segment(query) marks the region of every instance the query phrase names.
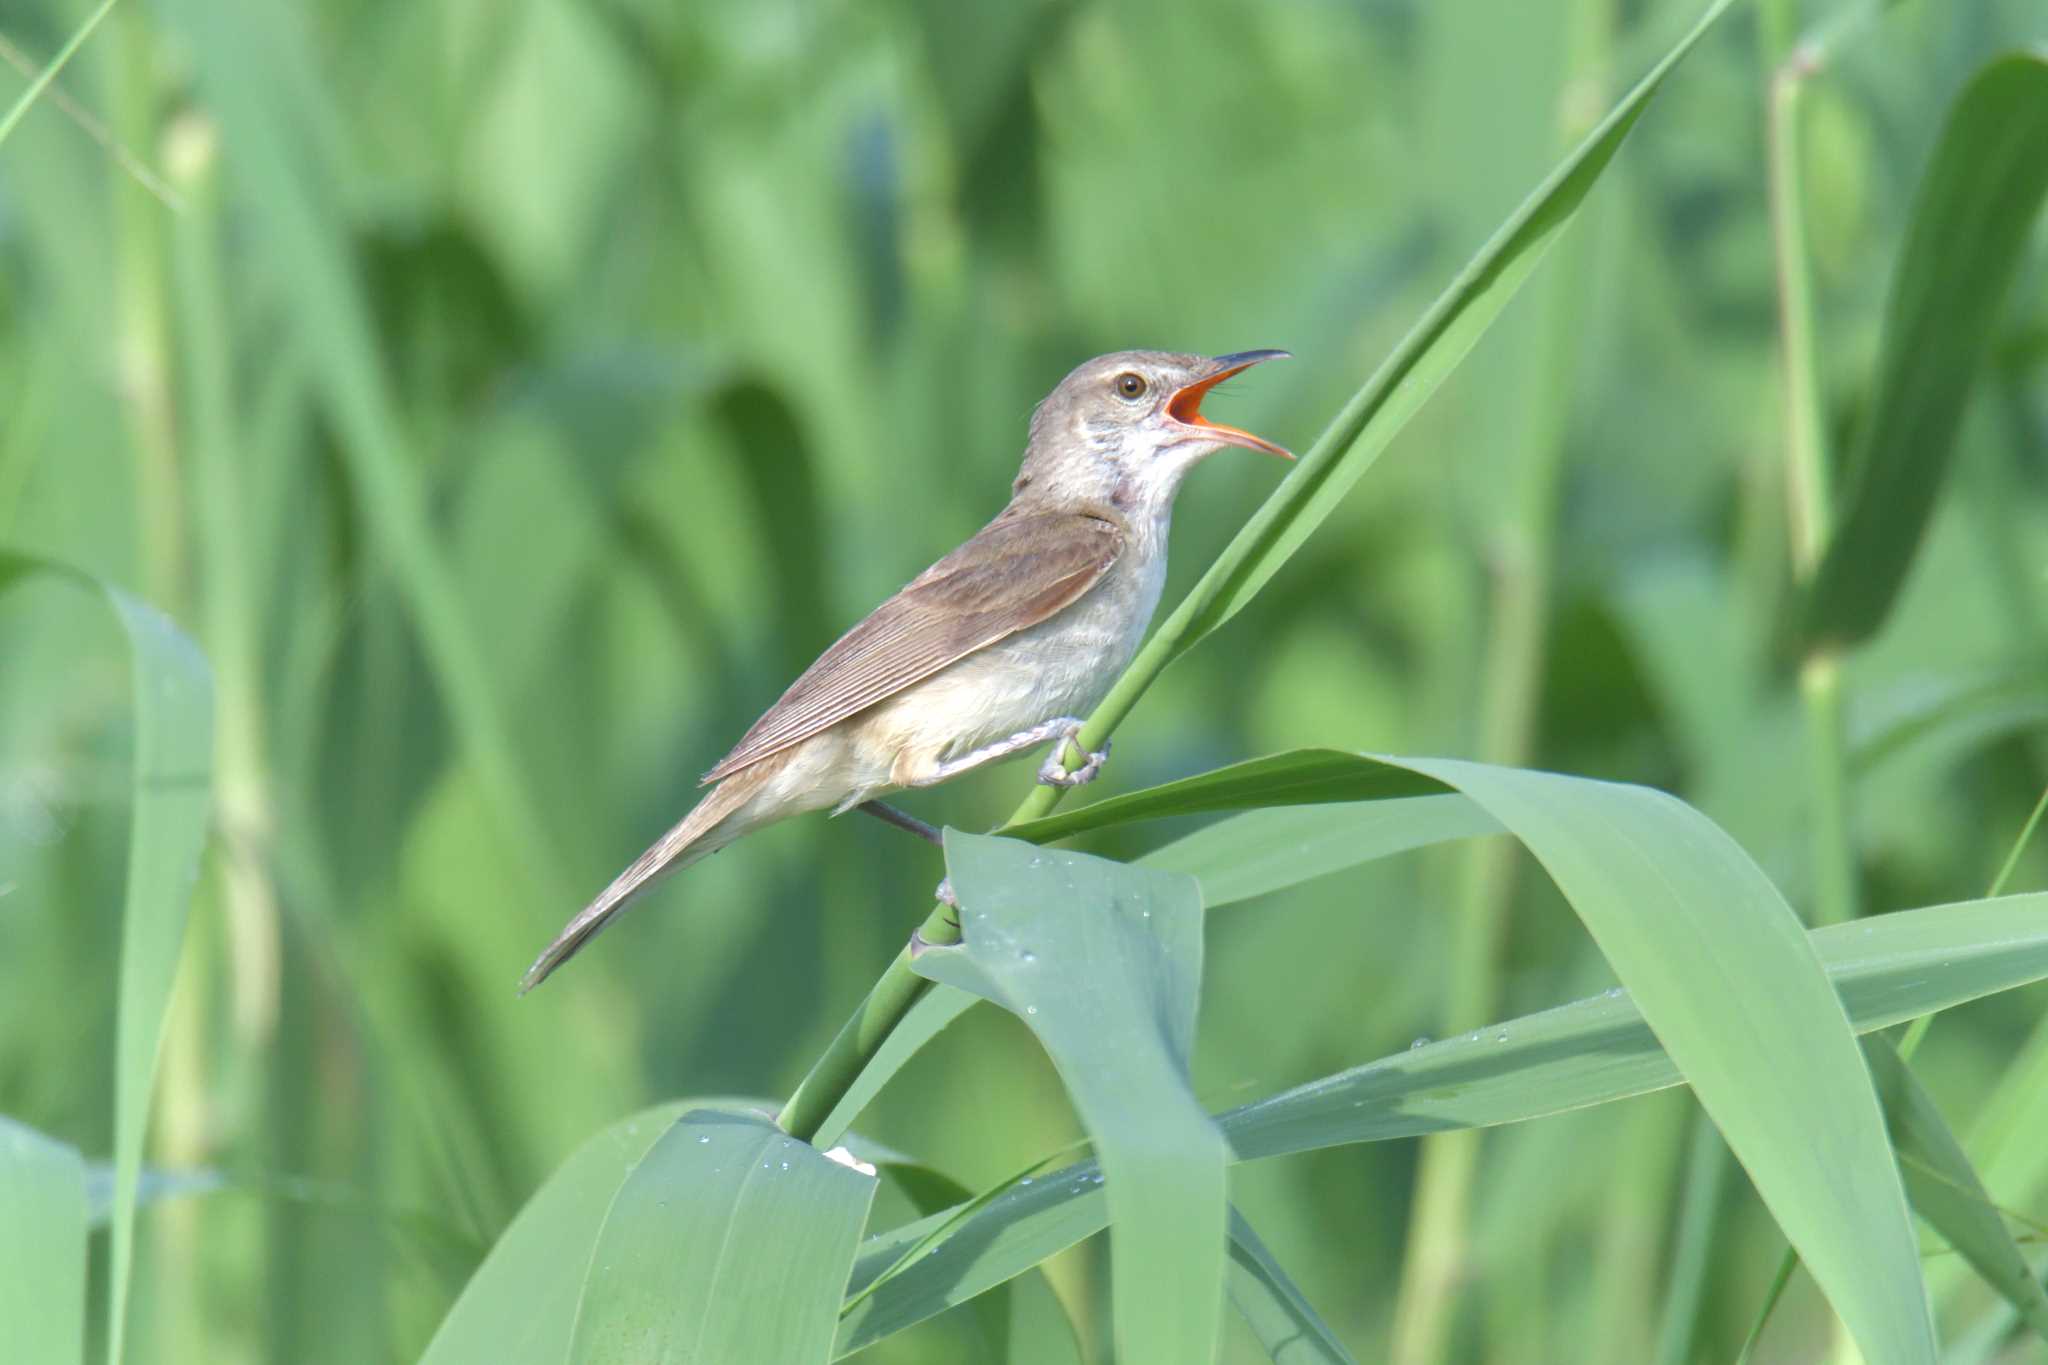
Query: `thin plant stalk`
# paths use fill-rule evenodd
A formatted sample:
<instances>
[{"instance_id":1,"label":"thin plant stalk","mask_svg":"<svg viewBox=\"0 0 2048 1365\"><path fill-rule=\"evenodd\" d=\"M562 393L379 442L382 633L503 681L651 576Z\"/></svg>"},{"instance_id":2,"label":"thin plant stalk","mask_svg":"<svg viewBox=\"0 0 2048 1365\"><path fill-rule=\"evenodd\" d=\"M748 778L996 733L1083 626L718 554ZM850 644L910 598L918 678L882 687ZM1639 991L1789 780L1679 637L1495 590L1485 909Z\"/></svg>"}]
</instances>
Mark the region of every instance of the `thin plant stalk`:
<instances>
[{"instance_id":1,"label":"thin plant stalk","mask_svg":"<svg viewBox=\"0 0 2048 1365\"><path fill-rule=\"evenodd\" d=\"M1577 327L1571 302L1582 295L1585 238L1581 237L1552 266L1552 275L1524 306L1534 313L1521 362L1537 371L1519 390L1528 398L1510 425L1522 438L1507 456L1513 485L1487 536L1490 596L1479 727L1479 758L1505 766L1524 766L1533 750L1551 604L1558 501ZM1395 1305L1391 1358L1398 1365L1422 1365L1444 1358L1459 1284L1466 1275L1470 1210L1484 1136L1478 1129L1436 1135L1422 1142L1403 1268ZM1502 841L1483 840L1459 851L1449 980L1439 1026L1448 1033L1495 1018L1500 996L1502 937L1515 886L1516 849ZM1550 95L1560 117L1558 147L1572 146L1588 129L1575 112L1583 103L1567 97L1598 78L1608 62L1613 17L1608 0L1579 0L1568 17L1572 30L1560 80Z\"/></svg>"},{"instance_id":2,"label":"thin plant stalk","mask_svg":"<svg viewBox=\"0 0 2048 1365\"><path fill-rule=\"evenodd\" d=\"M1833 498L1815 355L1812 274L1805 227L1799 119L1804 83L1820 68L1820 49L1803 42L1775 69L1770 82L1767 148L1771 224L1777 279L1784 416L1784 457L1793 574L1800 587L1808 583L1824 556L1832 529ZM1806 723L1812 803L1811 855L1814 879L1813 920L1821 924L1840 922L1854 916L1856 897L1848 818L1840 663L1831 650L1819 649L1801 660L1798 679Z\"/></svg>"}]
</instances>

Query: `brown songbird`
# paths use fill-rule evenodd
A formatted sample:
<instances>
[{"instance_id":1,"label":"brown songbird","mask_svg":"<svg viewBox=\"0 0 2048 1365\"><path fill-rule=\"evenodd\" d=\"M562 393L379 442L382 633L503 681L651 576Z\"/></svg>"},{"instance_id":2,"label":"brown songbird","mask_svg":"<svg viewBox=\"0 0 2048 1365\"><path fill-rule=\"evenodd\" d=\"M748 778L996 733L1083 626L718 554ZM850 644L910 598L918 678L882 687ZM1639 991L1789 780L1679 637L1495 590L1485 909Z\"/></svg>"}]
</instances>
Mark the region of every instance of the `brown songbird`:
<instances>
[{"instance_id":1,"label":"brown songbird","mask_svg":"<svg viewBox=\"0 0 2048 1365\"><path fill-rule=\"evenodd\" d=\"M1038 780L1067 787L1093 779L1107 750L1070 769L1063 762L1069 742L1135 654L1162 594L1172 505L1183 478L1203 457L1233 444L1291 459L1287 450L1242 430L1210 422L1199 411L1204 395L1223 380L1285 351L1263 350L1213 357L1129 350L1089 360L1069 373L1033 413L1024 458L1007 507L970 539L925 571L827 649L702 780L715 788L573 918L526 972L521 991L537 985L660 875L689 865L762 826L802 812L863 808L915 829L917 823L878 802L897 789L933 786L981 765L1059 740Z\"/></svg>"}]
</instances>

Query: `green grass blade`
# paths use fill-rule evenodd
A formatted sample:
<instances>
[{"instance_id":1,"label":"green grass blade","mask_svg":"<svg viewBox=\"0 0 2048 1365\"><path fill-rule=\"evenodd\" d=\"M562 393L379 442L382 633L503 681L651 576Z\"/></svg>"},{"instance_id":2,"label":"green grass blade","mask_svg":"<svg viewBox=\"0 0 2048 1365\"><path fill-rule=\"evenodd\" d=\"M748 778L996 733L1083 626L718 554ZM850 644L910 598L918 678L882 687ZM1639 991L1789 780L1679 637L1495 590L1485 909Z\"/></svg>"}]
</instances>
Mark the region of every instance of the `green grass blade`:
<instances>
[{"instance_id":1,"label":"green grass blade","mask_svg":"<svg viewBox=\"0 0 2048 1365\"><path fill-rule=\"evenodd\" d=\"M967 931L963 945L926 951L912 966L922 976L984 997L1011 1011L1034 1032L1052 1058L1099 1153L1114 1225L1110 1246L1118 1359L1197 1362L1215 1359L1221 1330L1226 1238L1226 1145L1195 1097L1188 1075L1201 977L1202 911L1199 887L1186 877L949 829L945 834L948 869Z\"/></svg>"},{"instance_id":2,"label":"green grass blade","mask_svg":"<svg viewBox=\"0 0 2048 1365\"><path fill-rule=\"evenodd\" d=\"M1350 1365L1352 1358L1275 1260L1237 1209L1230 1209L1230 1268L1229 1297L1275 1365Z\"/></svg>"},{"instance_id":3,"label":"green grass blade","mask_svg":"<svg viewBox=\"0 0 2048 1365\"><path fill-rule=\"evenodd\" d=\"M1279 1155L1349 1142L1413 1136L1440 1129L1516 1122L1662 1089L1684 1080L1627 992L1617 991L1416 1048L1230 1111L1221 1119L1240 1157ZM1867 1032L2048 977L2048 893L1906 911L1815 930L1808 935L1856 1031Z\"/></svg>"},{"instance_id":4,"label":"green grass blade","mask_svg":"<svg viewBox=\"0 0 2048 1365\"><path fill-rule=\"evenodd\" d=\"M77 1151L0 1115L0 1360L75 1365L83 1361L87 1270L87 1206L84 1165Z\"/></svg>"},{"instance_id":5,"label":"green grass blade","mask_svg":"<svg viewBox=\"0 0 2048 1365\"><path fill-rule=\"evenodd\" d=\"M1365 801L1448 793L1446 785L1426 776L1375 765L1361 765L1351 752L1326 749L1299 749L1249 760L1187 778L1102 800L1080 808L1007 825L995 833L1037 843L1144 819L1265 807Z\"/></svg>"},{"instance_id":6,"label":"green grass blade","mask_svg":"<svg viewBox=\"0 0 2048 1365\"><path fill-rule=\"evenodd\" d=\"M1627 994L1619 990L1385 1057L1218 1115L1218 1120L1238 1160L1270 1158L1346 1144L1414 1137L1425 1133L1530 1120L1683 1084L1682 1077ZM1911 1018L2048 978L2048 892L1903 911L1809 931L1810 940L1858 1033L1888 1028ZM1000 1283L1102 1229L1108 1219L1094 1161L1085 1161L1005 1191L945 1233L932 1248L846 1315L838 1350L847 1355ZM852 1281L858 1290L957 1213L957 1208L868 1239Z\"/></svg>"},{"instance_id":7,"label":"green grass blade","mask_svg":"<svg viewBox=\"0 0 2048 1365\"><path fill-rule=\"evenodd\" d=\"M2048 1300L1969 1159L1937 1107L1889 1040L1872 1036L1863 1045L1886 1110L1907 1193L1917 1211L2005 1298L2039 1338L2048 1343Z\"/></svg>"},{"instance_id":8,"label":"green grass blade","mask_svg":"<svg viewBox=\"0 0 2048 1365\"><path fill-rule=\"evenodd\" d=\"M1872 406L1848 469L1850 493L1811 590L1804 629L1813 644L1850 645L1880 628L1906 577L1953 457L1966 399L1994 338L1996 324L2048 185L2048 57L2026 52L2001 58L1982 69L1956 100L1921 184L1891 287Z\"/></svg>"},{"instance_id":9,"label":"green grass blade","mask_svg":"<svg viewBox=\"0 0 2048 1365\"><path fill-rule=\"evenodd\" d=\"M847 1144L855 1156L876 1166L878 1175L895 1185L921 1217L970 1205L975 1193L950 1176L907 1156L857 1138ZM984 1347L993 1365L1006 1365L1010 1359L1015 1305L1012 1301L1021 1285L1014 1281L989 1294L976 1297L971 1306L980 1327ZM949 988L932 993L972 1002L972 998Z\"/></svg>"},{"instance_id":10,"label":"green grass blade","mask_svg":"<svg viewBox=\"0 0 2048 1365\"><path fill-rule=\"evenodd\" d=\"M117 0L103 0L100 4L73 33L68 41L32 81L0 120L0 145L4 143L28 111L44 93L112 9Z\"/></svg>"},{"instance_id":11,"label":"green grass blade","mask_svg":"<svg viewBox=\"0 0 2048 1365\"><path fill-rule=\"evenodd\" d=\"M712 1361L824 1361L829 1359L840 1304L877 1182L783 1132L766 1118L701 1110L683 1115L661 1136L620 1187L596 1239L577 1312L569 1359L577 1365Z\"/></svg>"},{"instance_id":12,"label":"green grass blade","mask_svg":"<svg viewBox=\"0 0 2048 1365\"><path fill-rule=\"evenodd\" d=\"M420 1365L462 1365L483 1359L503 1365L558 1365L568 1358L588 1275L611 1216L629 1207L644 1208L638 1194L623 1206L619 1200L645 1159L663 1137L674 1131L686 1111L701 1126L721 1114L752 1125L759 1101L741 1099L673 1101L638 1112L584 1142L537 1190L501 1235L443 1319ZM681 1201L657 1192L654 1206L665 1196L681 1218ZM650 1284L644 1267L635 1272L643 1289ZM641 1190L659 1174L650 1171ZM848 1168L826 1163L851 1176Z\"/></svg>"},{"instance_id":13,"label":"green grass blade","mask_svg":"<svg viewBox=\"0 0 2048 1365\"><path fill-rule=\"evenodd\" d=\"M1385 857L1442 842L1500 832L1499 824L1462 796L1438 795L1308 807L1255 810L1226 819L1145 855L1139 865L1193 875L1201 885L1205 905L1210 909L1247 900Z\"/></svg>"},{"instance_id":14,"label":"green grass blade","mask_svg":"<svg viewBox=\"0 0 2048 1365\"><path fill-rule=\"evenodd\" d=\"M499 1237L440 1324L420 1365L462 1365L486 1360L501 1365L559 1365L566 1360L581 1287L609 1205L633 1168L686 1107L679 1101L641 1111L588 1139L548 1178Z\"/></svg>"},{"instance_id":15,"label":"green grass blade","mask_svg":"<svg viewBox=\"0 0 2048 1365\"><path fill-rule=\"evenodd\" d=\"M0 550L0 593L34 573L68 579L105 598L130 645L135 744L131 784L132 808L123 912L116 1035L114 1128L115 1194L111 1224L108 1308L108 1359L121 1361L133 1255L136 1194L150 1104L169 1000L208 824L211 794L213 687L207 661L194 643L155 607L69 567Z\"/></svg>"},{"instance_id":16,"label":"green grass blade","mask_svg":"<svg viewBox=\"0 0 2048 1365\"><path fill-rule=\"evenodd\" d=\"M1400 760L1398 765L1454 784L1510 829L1538 859L1579 915L1870 1361L1933 1361L1937 1349L1912 1229L1880 1107L1848 1020L1789 905L1741 847L1691 806L1653 790L1449 760Z\"/></svg>"}]
</instances>

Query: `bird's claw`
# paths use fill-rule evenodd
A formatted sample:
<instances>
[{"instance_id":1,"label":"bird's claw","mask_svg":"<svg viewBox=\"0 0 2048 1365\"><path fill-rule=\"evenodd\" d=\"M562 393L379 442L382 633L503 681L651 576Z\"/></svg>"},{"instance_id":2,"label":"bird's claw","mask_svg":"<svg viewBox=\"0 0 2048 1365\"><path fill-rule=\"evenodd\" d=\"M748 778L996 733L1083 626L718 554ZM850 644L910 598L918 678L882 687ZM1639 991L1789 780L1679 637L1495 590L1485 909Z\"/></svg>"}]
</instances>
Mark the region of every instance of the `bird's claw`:
<instances>
[{"instance_id":1,"label":"bird's claw","mask_svg":"<svg viewBox=\"0 0 2048 1365\"><path fill-rule=\"evenodd\" d=\"M948 919L949 925L957 931L958 923L959 901L951 886L949 876L940 882L935 889L935 898L954 912ZM913 931L908 945L910 958L913 962L924 953L938 946L925 938L920 929Z\"/></svg>"},{"instance_id":2,"label":"bird's claw","mask_svg":"<svg viewBox=\"0 0 2048 1365\"><path fill-rule=\"evenodd\" d=\"M1112 742L1106 739L1101 750L1088 752L1084 763L1070 770L1062 760L1079 733L1079 727L1073 727L1060 740L1038 772L1038 781L1042 784L1062 788L1070 788L1085 785L1096 777L1109 756Z\"/></svg>"}]
</instances>

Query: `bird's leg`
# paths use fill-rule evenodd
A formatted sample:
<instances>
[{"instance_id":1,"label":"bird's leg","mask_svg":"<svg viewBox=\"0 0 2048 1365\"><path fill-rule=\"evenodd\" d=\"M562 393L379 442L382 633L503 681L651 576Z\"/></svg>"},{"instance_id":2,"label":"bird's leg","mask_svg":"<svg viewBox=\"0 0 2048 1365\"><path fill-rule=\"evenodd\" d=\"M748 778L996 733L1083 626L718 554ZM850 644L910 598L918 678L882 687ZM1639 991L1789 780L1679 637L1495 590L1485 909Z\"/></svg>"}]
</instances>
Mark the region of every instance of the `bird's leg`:
<instances>
[{"instance_id":1,"label":"bird's leg","mask_svg":"<svg viewBox=\"0 0 2048 1365\"><path fill-rule=\"evenodd\" d=\"M943 845L942 835L934 827L899 809L877 800L872 800L861 804L856 808L936 845ZM953 910L956 929L959 902L951 887L949 877L939 883L935 890L935 898ZM910 952L913 960L934 945L923 939L920 932L914 931L910 944Z\"/></svg>"},{"instance_id":2,"label":"bird's leg","mask_svg":"<svg viewBox=\"0 0 2048 1365\"><path fill-rule=\"evenodd\" d=\"M1082 723L1077 717L1057 717L972 751L958 758L938 763L926 771L905 777L899 775L895 780L906 786L925 787L945 781L986 763L1001 759L1035 747L1052 738L1077 732Z\"/></svg>"},{"instance_id":3,"label":"bird's leg","mask_svg":"<svg viewBox=\"0 0 2048 1365\"><path fill-rule=\"evenodd\" d=\"M856 809L874 816L931 844L942 845L943 841L940 832L933 826L897 808L877 800L871 800L859 804Z\"/></svg>"},{"instance_id":4,"label":"bird's leg","mask_svg":"<svg viewBox=\"0 0 2048 1365\"><path fill-rule=\"evenodd\" d=\"M984 764L1017 754L1057 737L1061 744L1038 771L1039 782L1062 787L1079 786L1093 779L1110 753L1107 741L1102 750L1086 754L1085 762L1071 771L1062 764L1062 751L1080 732L1084 723L1079 717L1066 716L1053 718L919 773L899 773L894 780L906 787L932 786ZM937 844L942 838L931 826L879 801L861 802L857 808ZM957 912L959 904L947 878L935 889L936 898ZM910 947L913 958L931 946L914 934Z\"/></svg>"},{"instance_id":5,"label":"bird's leg","mask_svg":"<svg viewBox=\"0 0 2048 1365\"><path fill-rule=\"evenodd\" d=\"M1105 738L1102 750L1085 752L1085 762L1070 770L1065 764L1065 756L1070 745L1078 749L1077 738L1082 726L1079 720L1064 721L1059 742L1039 770L1038 779L1041 784L1067 788L1086 784L1095 778L1110 753L1111 742Z\"/></svg>"}]
</instances>

